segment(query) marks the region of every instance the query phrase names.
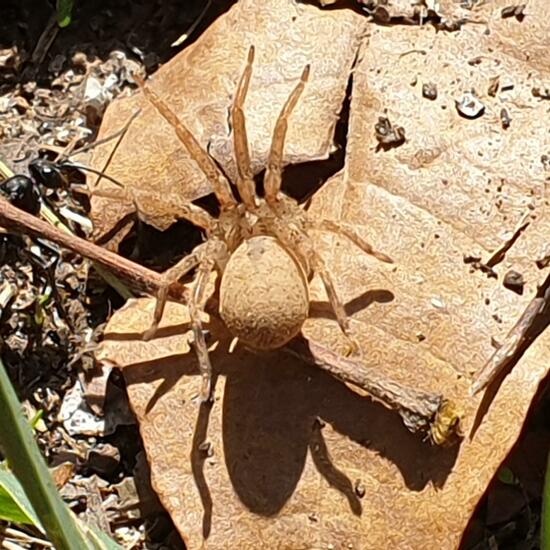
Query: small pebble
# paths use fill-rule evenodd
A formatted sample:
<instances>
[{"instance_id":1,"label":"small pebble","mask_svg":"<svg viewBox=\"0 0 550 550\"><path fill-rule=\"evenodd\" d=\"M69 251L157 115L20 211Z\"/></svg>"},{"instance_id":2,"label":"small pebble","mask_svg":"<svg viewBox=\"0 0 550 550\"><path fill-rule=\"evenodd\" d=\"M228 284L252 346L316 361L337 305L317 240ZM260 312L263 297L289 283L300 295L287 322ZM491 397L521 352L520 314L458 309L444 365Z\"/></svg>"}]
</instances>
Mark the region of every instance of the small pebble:
<instances>
[{"instance_id":1,"label":"small pebble","mask_svg":"<svg viewBox=\"0 0 550 550\"><path fill-rule=\"evenodd\" d=\"M507 129L509 128L511 123L511 119L508 112L506 108L502 108L500 112L500 116L501 124L503 129Z\"/></svg>"},{"instance_id":2,"label":"small pebble","mask_svg":"<svg viewBox=\"0 0 550 550\"><path fill-rule=\"evenodd\" d=\"M491 337L491 346L496 350L500 349L502 346L502 344L492 336Z\"/></svg>"},{"instance_id":3,"label":"small pebble","mask_svg":"<svg viewBox=\"0 0 550 550\"><path fill-rule=\"evenodd\" d=\"M550 265L550 245L546 244L544 248L539 255L539 257L536 261L536 264L539 269L542 269Z\"/></svg>"},{"instance_id":4,"label":"small pebble","mask_svg":"<svg viewBox=\"0 0 550 550\"><path fill-rule=\"evenodd\" d=\"M403 127L393 125L387 117L379 117L378 121L375 126L375 136L381 147L386 149L398 146L405 142L405 132Z\"/></svg>"},{"instance_id":5,"label":"small pebble","mask_svg":"<svg viewBox=\"0 0 550 550\"><path fill-rule=\"evenodd\" d=\"M464 117L469 119L473 119L477 118L483 114L485 110L484 104L476 97L474 93L468 92L463 95L461 99L455 102L456 108L459 114Z\"/></svg>"},{"instance_id":6,"label":"small pebble","mask_svg":"<svg viewBox=\"0 0 550 550\"><path fill-rule=\"evenodd\" d=\"M503 283L504 287L517 293L521 295L523 292L525 282L522 274L514 270L509 270L504 277Z\"/></svg>"},{"instance_id":7,"label":"small pebble","mask_svg":"<svg viewBox=\"0 0 550 550\"><path fill-rule=\"evenodd\" d=\"M423 97L430 100L434 100L437 98L438 94L437 88L436 84L430 82L428 83L423 84L422 89L422 93Z\"/></svg>"},{"instance_id":8,"label":"small pebble","mask_svg":"<svg viewBox=\"0 0 550 550\"><path fill-rule=\"evenodd\" d=\"M544 100L549 100L550 98L550 89L547 87L534 86L531 91L533 97L538 98Z\"/></svg>"},{"instance_id":9,"label":"small pebble","mask_svg":"<svg viewBox=\"0 0 550 550\"><path fill-rule=\"evenodd\" d=\"M354 490L356 494L359 498L363 498L364 497L366 493L366 489L364 485L361 481L362 480L356 480L354 488Z\"/></svg>"},{"instance_id":10,"label":"small pebble","mask_svg":"<svg viewBox=\"0 0 550 550\"><path fill-rule=\"evenodd\" d=\"M214 453L214 450L212 445L211 442L207 441L203 441L198 447L199 451L208 457L212 457Z\"/></svg>"},{"instance_id":11,"label":"small pebble","mask_svg":"<svg viewBox=\"0 0 550 550\"><path fill-rule=\"evenodd\" d=\"M501 15L502 19L514 17L520 22L524 19L525 15L524 11L526 7L526 4L514 4L516 5L505 6L501 11Z\"/></svg>"},{"instance_id":12,"label":"small pebble","mask_svg":"<svg viewBox=\"0 0 550 550\"><path fill-rule=\"evenodd\" d=\"M432 298L431 301L432 306L433 306L439 309L443 309L446 307L444 302L439 298Z\"/></svg>"},{"instance_id":13,"label":"small pebble","mask_svg":"<svg viewBox=\"0 0 550 550\"><path fill-rule=\"evenodd\" d=\"M77 67L81 68L85 68L87 63L87 55L83 52L77 52L72 56L71 60L72 64Z\"/></svg>"}]
</instances>

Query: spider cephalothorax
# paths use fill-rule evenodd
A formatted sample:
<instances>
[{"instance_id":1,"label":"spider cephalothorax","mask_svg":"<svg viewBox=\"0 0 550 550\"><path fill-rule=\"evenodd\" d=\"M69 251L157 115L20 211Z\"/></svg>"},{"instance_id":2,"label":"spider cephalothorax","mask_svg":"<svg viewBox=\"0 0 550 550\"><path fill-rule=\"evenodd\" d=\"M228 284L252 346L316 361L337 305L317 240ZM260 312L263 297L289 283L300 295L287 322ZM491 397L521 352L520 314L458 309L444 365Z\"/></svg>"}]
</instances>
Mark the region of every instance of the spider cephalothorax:
<instances>
[{"instance_id":1,"label":"spider cephalothorax","mask_svg":"<svg viewBox=\"0 0 550 550\"><path fill-rule=\"evenodd\" d=\"M145 334L146 339L153 336L162 316L170 285L195 268L196 272L189 307L196 349L203 381L203 399L210 396L211 367L200 318L200 311L204 306L206 285L213 270L217 270L221 276L219 288L220 315L232 335L248 346L258 349L274 349L284 345L299 333L308 314L309 304L308 282L314 272L320 274L339 325L352 343L348 320L343 306L337 295L329 272L316 250L309 232L314 229L342 233L365 252L385 262L392 262L389 257L375 250L353 231L333 221L311 219L295 200L281 193L282 161L284 143L289 117L303 91L309 75L309 66L305 67L299 81L284 105L276 122L264 180L264 198L257 197L250 160L243 107L251 76L254 50L250 47L247 63L238 85L231 113L236 161L238 176L235 182L241 202L235 198L229 181L214 161L177 117L152 89L140 83L146 97L175 130L182 143L207 177L220 204L220 215L216 219L196 204L182 204L180 215L204 230L207 239L173 267L163 274L163 285L158 295L152 326Z\"/></svg>"}]
</instances>

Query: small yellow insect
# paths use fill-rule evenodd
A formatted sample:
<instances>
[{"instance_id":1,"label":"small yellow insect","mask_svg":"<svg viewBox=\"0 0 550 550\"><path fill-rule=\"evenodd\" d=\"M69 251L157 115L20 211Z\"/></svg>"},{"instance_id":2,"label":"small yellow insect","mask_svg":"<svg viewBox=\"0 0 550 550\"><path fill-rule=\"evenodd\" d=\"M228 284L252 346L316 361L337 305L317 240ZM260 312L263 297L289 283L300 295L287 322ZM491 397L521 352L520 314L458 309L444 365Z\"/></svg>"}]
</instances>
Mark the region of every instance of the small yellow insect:
<instances>
[{"instance_id":1,"label":"small yellow insect","mask_svg":"<svg viewBox=\"0 0 550 550\"><path fill-rule=\"evenodd\" d=\"M442 446L450 446L461 434L460 422L463 412L452 401L444 399L440 406L430 427L430 439L434 444Z\"/></svg>"}]
</instances>

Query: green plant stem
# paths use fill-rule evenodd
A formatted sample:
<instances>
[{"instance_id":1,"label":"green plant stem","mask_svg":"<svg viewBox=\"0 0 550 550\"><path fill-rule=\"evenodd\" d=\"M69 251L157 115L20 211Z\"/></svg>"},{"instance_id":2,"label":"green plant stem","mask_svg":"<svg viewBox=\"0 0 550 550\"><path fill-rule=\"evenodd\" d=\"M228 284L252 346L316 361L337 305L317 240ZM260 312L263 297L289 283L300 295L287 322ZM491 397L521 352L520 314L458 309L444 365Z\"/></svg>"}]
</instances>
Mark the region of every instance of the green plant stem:
<instances>
[{"instance_id":1,"label":"green plant stem","mask_svg":"<svg viewBox=\"0 0 550 550\"><path fill-rule=\"evenodd\" d=\"M55 485L44 460L34 440L33 433L22 411L21 407L3 364L0 359L0 416L3 425L0 431L0 444L10 467L17 477L30 501L35 509L50 540L58 550L86 549L90 546L77 526L73 517L58 494Z\"/></svg>"}]
</instances>

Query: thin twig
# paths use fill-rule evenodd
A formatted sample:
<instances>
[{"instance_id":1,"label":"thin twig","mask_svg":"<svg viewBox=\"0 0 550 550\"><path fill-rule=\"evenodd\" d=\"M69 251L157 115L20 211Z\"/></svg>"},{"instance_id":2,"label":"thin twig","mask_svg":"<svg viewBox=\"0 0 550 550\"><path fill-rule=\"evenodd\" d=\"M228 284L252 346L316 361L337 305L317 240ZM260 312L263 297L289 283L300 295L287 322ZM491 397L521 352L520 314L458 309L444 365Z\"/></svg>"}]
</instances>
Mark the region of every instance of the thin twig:
<instances>
[{"instance_id":1,"label":"thin twig","mask_svg":"<svg viewBox=\"0 0 550 550\"><path fill-rule=\"evenodd\" d=\"M0 224L7 229L35 237L49 240L90 260L109 270L115 275L128 282L134 287L153 295L157 293L161 286L161 275L138 264L72 234L66 233L31 215L11 205L7 200L0 198ZM180 284L175 284L170 287L169 295L173 299L185 303L187 299L187 292L184 286Z\"/></svg>"},{"instance_id":2,"label":"thin twig","mask_svg":"<svg viewBox=\"0 0 550 550\"><path fill-rule=\"evenodd\" d=\"M94 267L100 276L113 288L119 293L121 297L127 300L133 296L131 292L126 288L124 284L120 281L112 274L96 263ZM43 200L41 202L39 215L51 225L64 233L72 235L71 231L48 206ZM4 179L6 179L14 176L14 174L8 166L0 160L0 173ZM0 227L0 234L2 231L2 227Z\"/></svg>"},{"instance_id":3,"label":"thin twig","mask_svg":"<svg viewBox=\"0 0 550 550\"><path fill-rule=\"evenodd\" d=\"M536 327L537 322L545 311L550 301L550 288L548 284L544 284L538 294L529 303L518 320L506 336L504 341L500 347L495 352L477 375L471 387L470 391L471 395L476 395L484 389L502 374L511 364L516 358L521 348L530 341L534 339L540 331L540 327Z\"/></svg>"},{"instance_id":4,"label":"thin twig","mask_svg":"<svg viewBox=\"0 0 550 550\"><path fill-rule=\"evenodd\" d=\"M499 247L493 251L488 259L483 264L491 268L492 268L503 260L507 251L509 250L523 232L528 227L530 223L529 219L530 215L530 211L526 211L521 217L514 230L511 236L504 241Z\"/></svg>"},{"instance_id":5,"label":"thin twig","mask_svg":"<svg viewBox=\"0 0 550 550\"><path fill-rule=\"evenodd\" d=\"M40 65L42 63L59 32L59 27L57 23L57 18L54 12L49 19L36 45L31 57L31 62L36 65Z\"/></svg>"},{"instance_id":6,"label":"thin twig","mask_svg":"<svg viewBox=\"0 0 550 550\"><path fill-rule=\"evenodd\" d=\"M141 109L137 109L129 118L122 128L110 135L83 146L73 151L70 155L61 157L63 161L73 156L81 154L122 136L124 136L131 124L135 119L141 112Z\"/></svg>"},{"instance_id":7,"label":"thin twig","mask_svg":"<svg viewBox=\"0 0 550 550\"><path fill-rule=\"evenodd\" d=\"M397 411L402 417L407 428L413 432L432 433L434 429L439 429L436 425L440 413L443 407L449 408L448 401L438 394L432 394L406 387L382 375L377 368L367 366L362 362L343 357L320 344L311 340L295 339L285 346L284 350L297 357L329 373L336 378L360 388L389 408ZM458 432L458 421L453 430Z\"/></svg>"},{"instance_id":8,"label":"thin twig","mask_svg":"<svg viewBox=\"0 0 550 550\"><path fill-rule=\"evenodd\" d=\"M459 416L453 412L455 406L441 396L408 388L383 376L376 368L369 368L363 363L342 357L320 344L312 341L298 338L285 346L284 350L329 373L336 378L360 388L390 408L398 411L409 431L429 433L436 443L446 444L458 431ZM0 224L10 230L49 240L103 266L133 286L152 295L157 294L162 285L162 275L74 235L65 233L41 220L13 206L4 199L0 198ZM188 291L181 283L173 283L168 290L170 298L181 303L188 303ZM214 299L207 309L217 323L217 308Z\"/></svg>"},{"instance_id":9,"label":"thin twig","mask_svg":"<svg viewBox=\"0 0 550 550\"><path fill-rule=\"evenodd\" d=\"M171 44L171 47L176 47L182 45L196 29L198 25L202 20L211 6L211 0L207 0L202 10L197 17L189 27L184 34L183 34Z\"/></svg>"}]
</instances>

